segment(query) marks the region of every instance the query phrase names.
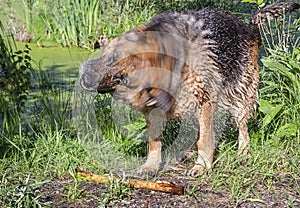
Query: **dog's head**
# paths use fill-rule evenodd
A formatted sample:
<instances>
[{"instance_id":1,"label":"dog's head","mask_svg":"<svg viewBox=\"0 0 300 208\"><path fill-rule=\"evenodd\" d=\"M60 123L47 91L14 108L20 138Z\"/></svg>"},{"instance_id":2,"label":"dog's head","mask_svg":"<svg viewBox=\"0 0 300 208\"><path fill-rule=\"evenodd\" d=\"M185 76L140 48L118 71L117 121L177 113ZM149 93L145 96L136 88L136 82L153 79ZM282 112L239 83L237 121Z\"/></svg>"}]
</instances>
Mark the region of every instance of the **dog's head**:
<instances>
[{"instance_id":1,"label":"dog's head","mask_svg":"<svg viewBox=\"0 0 300 208\"><path fill-rule=\"evenodd\" d=\"M110 93L118 101L129 104L138 109L143 111L146 107L158 107L168 112L172 104L172 96L173 91L179 83L180 72L174 72L174 69L178 69L182 67L181 61L184 48L180 44L176 44L177 38L165 32L154 30L150 31L150 27L142 25L112 40L106 47L102 55L99 59L92 60L84 63L80 66L80 84L83 89L90 91L96 91L100 93ZM166 29L169 27L165 26L162 28ZM155 28L159 28L156 24Z\"/></svg>"}]
</instances>

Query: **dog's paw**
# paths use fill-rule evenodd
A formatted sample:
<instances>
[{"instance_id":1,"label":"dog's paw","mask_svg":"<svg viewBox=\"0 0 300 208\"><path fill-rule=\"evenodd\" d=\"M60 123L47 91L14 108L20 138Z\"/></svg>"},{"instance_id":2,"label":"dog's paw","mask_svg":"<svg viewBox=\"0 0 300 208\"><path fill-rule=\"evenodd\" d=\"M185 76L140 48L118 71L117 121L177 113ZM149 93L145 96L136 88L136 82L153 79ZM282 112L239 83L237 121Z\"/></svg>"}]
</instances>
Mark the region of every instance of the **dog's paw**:
<instances>
[{"instance_id":1,"label":"dog's paw","mask_svg":"<svg viewBox=\"0 0 300 208\"><path fill-rule=\"evenodd\" d=\"M160 165L160 161L159 161L155 159L147 159L147 161L140 167L139 172L139 173L156 174L158 172Z\"/></svg>"},{"instance_id":2,"label":"dog's paw","mask_svg":"<svg viewBox=\"0 0 300 208\"><path fill-rule=\"evenodd\" d=\"M195 164L193 168L190 170L189 170L187 174L188 176L197 177L203 173L205 171L206 167L202 165L198 164Z\"/></svg>"}]
</instances>

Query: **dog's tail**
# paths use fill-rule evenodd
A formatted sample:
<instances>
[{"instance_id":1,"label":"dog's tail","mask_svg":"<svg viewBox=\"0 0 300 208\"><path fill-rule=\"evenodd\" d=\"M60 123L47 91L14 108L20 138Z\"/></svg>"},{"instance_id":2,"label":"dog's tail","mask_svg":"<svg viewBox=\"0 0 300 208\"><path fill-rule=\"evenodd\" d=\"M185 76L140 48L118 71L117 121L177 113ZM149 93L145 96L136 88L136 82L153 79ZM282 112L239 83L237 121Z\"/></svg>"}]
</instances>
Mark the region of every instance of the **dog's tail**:
<instances>
[{"instance_id":1,"label":"dog's tail","mask_svg":"<svg viewBox=\"0 0 300 208\"><path fill-rule=\"evenodd\" d=\"M260 10L256 13L250 18L250 23L252 24L259 25L271 20L275 18L283 15L288 12L290 12L300 8L300 4L299 4L292 2L276 2Z\"/></svg>"}]
</instances>

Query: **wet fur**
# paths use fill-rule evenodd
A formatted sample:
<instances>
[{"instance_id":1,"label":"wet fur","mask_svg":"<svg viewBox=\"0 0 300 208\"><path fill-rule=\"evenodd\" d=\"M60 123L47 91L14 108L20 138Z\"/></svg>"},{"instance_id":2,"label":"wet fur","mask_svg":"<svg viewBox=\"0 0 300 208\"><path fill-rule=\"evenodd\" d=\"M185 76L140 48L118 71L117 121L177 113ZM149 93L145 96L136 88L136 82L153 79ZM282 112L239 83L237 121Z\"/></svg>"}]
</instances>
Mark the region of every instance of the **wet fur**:
<instances>
[{"instance_id":1,"label":"wet fur","mask_svg":"<svg viewBox=\"0 0 300 208\"><path fill-rule=\"evenodd\" d=\"M206 168L210 168L213 161L213 155L215 147L215 140L213 128L213 117L217 109L221 108L229 111L236 124L239 131L238 142L239 140L238 155L246 155L250 149L250 139L247 125L248 121L255 113L255 109L258 102L258 96L259 70L257 61L258 57L258 52L261 42L258 26L271 16L275 17L289 11L300 8L298 4L292 3L275 3L253 15L248 25L229 13L207 9L185 13L175 12L168 12L155 16L149 24L141 25L111 41L100 58L82 64L80 68L80 83L83 88L92 91L96 90L100 93L111 93L116 100L131 105L145 114L148 129L149 143L147 162L140 169L144 172L154 172L158 170L161 162L161 130L163 120L159 119L162 114L169 118L184 117L193 118L197 125L198 137L196 142L198 149L198 158L194 167L189 171L189 175L195 176L199 174Z\"/></svg>"}]
</instances>

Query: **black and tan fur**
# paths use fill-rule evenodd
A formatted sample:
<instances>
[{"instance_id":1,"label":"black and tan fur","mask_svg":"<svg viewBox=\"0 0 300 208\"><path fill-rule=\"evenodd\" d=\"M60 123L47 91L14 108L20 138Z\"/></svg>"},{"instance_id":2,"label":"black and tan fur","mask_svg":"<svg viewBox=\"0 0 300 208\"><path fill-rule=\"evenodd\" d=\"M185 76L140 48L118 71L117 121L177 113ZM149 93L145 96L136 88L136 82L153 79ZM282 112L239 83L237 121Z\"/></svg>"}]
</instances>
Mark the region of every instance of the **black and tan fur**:
<instances>
[{"instance_id":1,"label":"black and tan fur","mask_svg":"<svg viewBox=\"0 0 300 208\"><path fill-rule=\"evenodd\" d=\"M165 114L167 118L184 117L194 118L199 128L197 141L198 153L198 158L194 167L189 171L189 175L195 176L212 165L215 142L213 127L213 117L216 110L221 108L229 111L235 122L239 131L238 142L239 140L238 155L244 155L248 153L250 148L249 144L250 138L248 132L247 122L254 114L258 99L258 84L259 80L258 53L261 42L258 25L285 13L300 8L297 3L275 3L261 10L252 16L249 24L244 23L234 16L228 13L207 9L185 13L175 12L168 12L155 16L150 23L138 27L112 40L108 45L100 58L83 63L80 68L80 84L84 89L101 93L111 93L116 100L131 105L144 113L147 122L149 141L148 155L146 163L141 167L141 171L150 172L157 171L161 162L161 154L160 123L151 122L153 109L159 109L160 114Z\"/></svg>"}]
</instances>

